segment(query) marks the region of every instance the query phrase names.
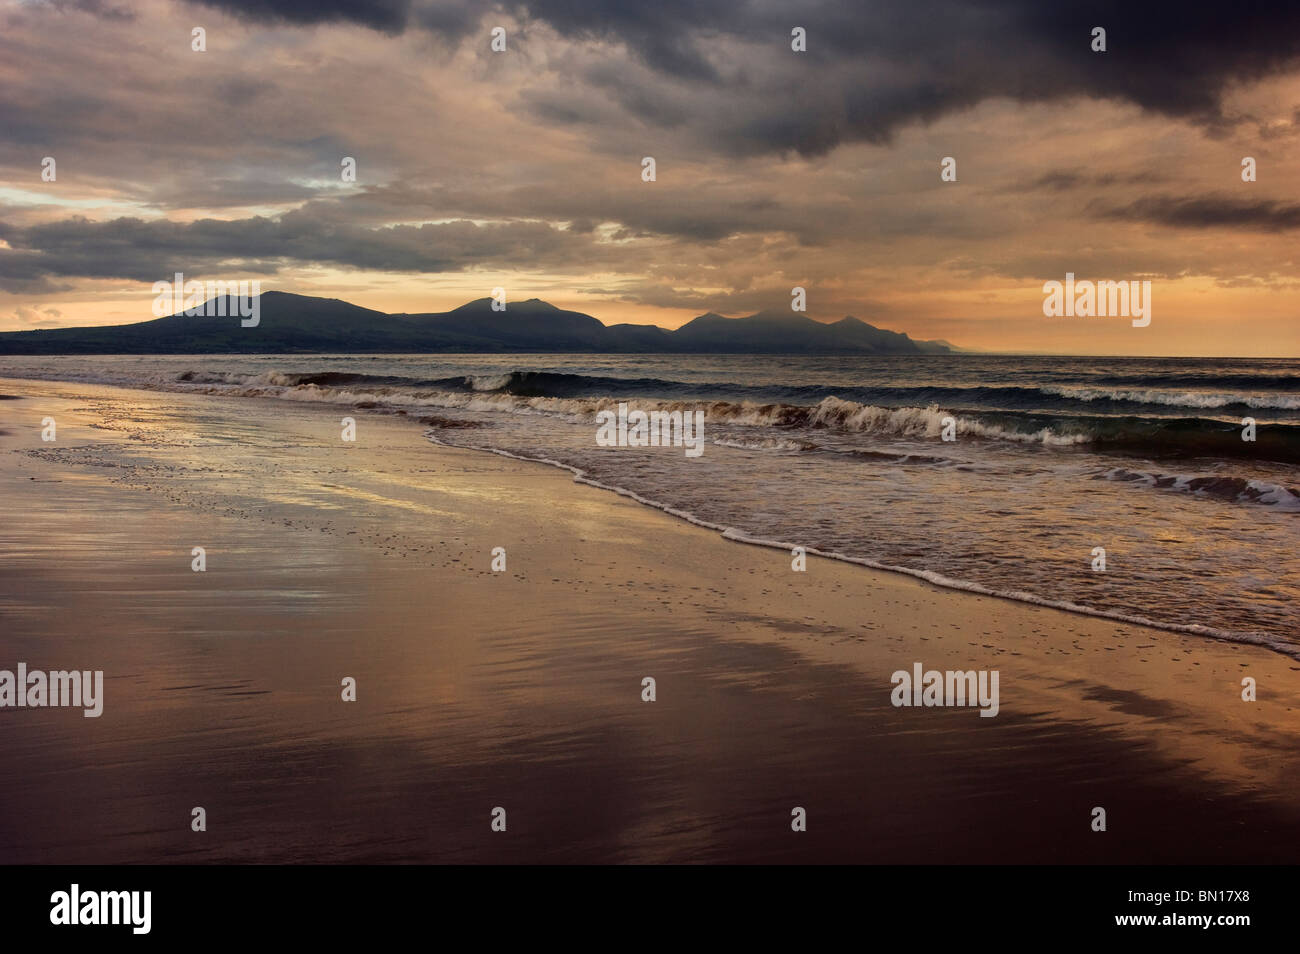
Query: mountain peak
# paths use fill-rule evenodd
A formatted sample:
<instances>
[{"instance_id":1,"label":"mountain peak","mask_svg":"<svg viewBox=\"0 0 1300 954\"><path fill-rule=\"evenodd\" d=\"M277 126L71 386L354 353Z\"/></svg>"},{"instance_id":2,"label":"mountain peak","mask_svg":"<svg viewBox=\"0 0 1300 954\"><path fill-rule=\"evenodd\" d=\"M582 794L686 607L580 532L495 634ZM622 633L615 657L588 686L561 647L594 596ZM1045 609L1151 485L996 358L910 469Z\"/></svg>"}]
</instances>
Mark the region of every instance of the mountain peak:
<instances>
[{"instance_id":1,"label":"mountain peak","mask_svg":"<svg viewBox=\"0 0 1300 954\"><path fill-rule=\"evenodd\" d=\"M744 320L757 320L767 322L801 324L813 320L805 314L793 311L787 307L778 307L761 310L749 316Z\"/></svg>"},{"instance_id":2,"label":"mountain peak","mask_svg":"<svg viewBox=\"0 0 1300 954\"><path fill-rule=\"evenodd\" d=\"M496 314L508 314L513 310L529 313L546 312L560 312L564 310L537 297L516 301L507 301L504 310L493 309L495 301L492 297L484 297L467 302L451 310L449 314L488 310Z\"/></svg>"}]
</instances>

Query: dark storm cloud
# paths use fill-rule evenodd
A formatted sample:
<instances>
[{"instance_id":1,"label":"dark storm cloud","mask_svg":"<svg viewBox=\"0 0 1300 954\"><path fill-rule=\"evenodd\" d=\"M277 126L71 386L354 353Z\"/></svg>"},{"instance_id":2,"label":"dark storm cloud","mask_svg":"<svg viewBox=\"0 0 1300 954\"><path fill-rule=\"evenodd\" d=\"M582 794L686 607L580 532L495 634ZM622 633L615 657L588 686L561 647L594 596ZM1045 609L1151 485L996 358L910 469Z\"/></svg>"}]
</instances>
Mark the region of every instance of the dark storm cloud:
<instances>
[{"instance_id":1,"label":"dark storm cloud","mask_svg":"<svg viewBox=\"0 0 1300 954\"><path fill-rule=\"evenodd\" d=\"M1094 206L1090 210L1106 218L1138 221L1184 229L1229 228L1274 232L1300 228L1300 204L1263 199L1241 199L1224 195L1193 198L1164 196L1143 198L1127 205L1116 207Z\"/></svg>"},{"instance_id":2,"label":"dark storm cloud","mask_svg":"<svg viewBox=\"0 0 1300 954\"><path fill-rule=\"evenodd\" d=\"M198 0L204 5L231 13L245 19L268 23L314 24L336 22L350 22L386 33L399 33L407 27L412 5L411 0L369 0L365 2L350 0Z\"/></svg>"},{"instance_id":3,"label":"dark storm cloud","mask_svg":"<svg viewBox=\"0 0 1300 954\"><path fill-rule=\"evenodd\" d=\"M451 40L460 40L473 30L486 10L492 9L489 5L483 3L434 2L417 4L413 10L411 21L413 25L433 32Z\"/></svg>"},{"instance_id":4,"label":"dark storm cloud","mask_svg":"<svg viewBox=\"0 0 1300 954\"><path fill-rule=\"evenodd\" d=\"M911 113L999 94L1030 100L1082 93L1126 98L1157 111L1179 115L1217 112L1219 95L1227 79L1260 77L1296 58L1300 48L1300 5L1284 0L1226 9L1222 5L1181 0L1054 0L890 0L869 5L843 0L792 5L731 0L671 0L650 4L611 0L528 0L508 5L521 15L547 21L562 33L622 40L655 67L696 77L713 75L714 37L736 37L789 52L790 28L801 25L808 31L808 57L814 64L881 57L913 77L901 110ZM1107 29L1108 51L1095 54L1090 47L1092 27Z\"/></svg>"},{"instance_id":5,"label":"dark storm cloud","mask_svg":"<svg viewBox=\"0 0 1300 954\"><path fill-rule=\"evenodd\" d=\"M273 273L284 265L308 263L384 271L444 272L485 265L546 265L589 261L591 239L537 222L480 225L466 221L381 228L362 228L299 213L290 213L278 219L255 217L231 221L208 219L187 223L120 218L98 223L81 217L23 228L0 222L0 236L11 248L0 250L0 290L23 291L45 286L51 277L68 276L154 281L176 270L196 274L218 271Z\"/></svg>"},{"instance_id":6,"label":"dark storm cloud","mask_svg":"<svg viewBox=\"0 0 1300 954\"><path fill-rule=\"evenodd\" d=\"M522 20L544 21L566 36L602 42L620 42L636 52L645 63L659 72L692 80L720 81L710 54L710 42L714 37L744 34L759 26L774 24L773 16L759 4L726 0L661 0L653 3L620 2L616 0L597 0L587 3L568 0L529 0L518 2L511 1L500 5ZM790 28L786 26L783 32L788 39Z\"/></svg>"},{"instance_id":7,"label":"dark storm cloud","mask_svg":"<svg viewBox=\"0 0 1300 954\"><path fill-rule=\"evenodd\" d=\"M906 124L930 121L995 97L1044 103L1078 97L1124 101L1164 115L1191 120L1219 133L1232 121L1222 113L1222 95L1233 81L1257 79L1294 64L1300 55L1300 4L1286 0L1238 6L1170 0L890 0L869 5L849 0L792 5L754 0L589 0L507 0L491 6L474 0L392 0L367 4L329 0L201 0L208 5L254 20L308 23L347 21L393 34L411 26L461 39L487 14L507 15L524 25L544 23L567 38L607 51L607 62L586 69L584 80L605 91L633 116L660 129L686 124L697 138L723 153L746 155L793 151L808 156L822 155L844 142L886 143ZM565 107L566 89L528 95L525 103L548 122L584 124L599 120ZM791 52L790 30L797 25L807 30L808 52ZM620 47L629 50L644 68L636 78L620 66ZM1091 51L1091 30L1099 25L1107 30L1107 52ZM696 93L683 108L667 91L685 83Z\"/></svg>"},{"instance_id":8,"label":"dark storm cloud","mask_svg":"<svg viewBox=\"0 0 1300 954\"><path fill-rule=\"evenodd\" d=\"M387 34L398 34L409 28L420 28L454 39L461 39L476 25L484 12L495 8L490 4L468 0L382 0L378 2L354 2L350 0L195 0L199 4L227 12L247 21L271 24L280 23L303 25L337 23L351 23Z\"/></svg>"},{"instance_id":9,"label":"dark storm cloud","mask_svg":"<svg viewBox=\"0 0 1300 954\"><path fill-rule=\"evenodd\" d=\"M968 0L907 1L882 4L821 4L812 10L753 16L741 8L712 24L713 28L748 41L752 66L739 74L749 85L749 96L737 80L727 84L736 101L706 99L719 144L737 153L793 150L806 155L820 155L847 141L886 143L905 125L930 121L997 96L1028 103L1061 101L1077 97L1115 100L1219 130L1229 122L1222 109L1222 96L1234 81L1252 79L1295 65L1300 54L1300 5L1291 3L1254 6L1229 12L1218 6L1168 2L975 2ZM807 28L809 53L789 53L788 36L792 24ZM1107 53L1094 53L1090 47L1091 30L1098 25L1107 29ZM689 19L677 26L689 31Z\"/></svg>"}]
</instances>

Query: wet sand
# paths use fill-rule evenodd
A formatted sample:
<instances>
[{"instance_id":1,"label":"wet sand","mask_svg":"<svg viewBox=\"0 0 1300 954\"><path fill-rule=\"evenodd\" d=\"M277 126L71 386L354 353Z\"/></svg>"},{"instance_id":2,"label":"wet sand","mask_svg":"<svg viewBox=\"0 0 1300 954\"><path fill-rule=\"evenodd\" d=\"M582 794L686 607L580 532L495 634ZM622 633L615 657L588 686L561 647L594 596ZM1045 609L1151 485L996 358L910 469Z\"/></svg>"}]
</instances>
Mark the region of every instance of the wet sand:
<instances>
[{"instance_id":1,"label":"wet sand","mask_svg":"<svg viewBox=\"0 0 1300 954\"><path fill-rule=\"evenodd\" d=\"M104 670L104 716L93 720L72 709L0 709L0 861L60 863L177 862L1295 862L1300 834L1300 661L1256 647L1227 644L938 588L914 579L810 557L806 573L792 572L789 553L736 543L539 465L430 444L414 421L312 404L137 391L90 385L0 379L0 466L0 668ZM928 669L998 669L1000 714L982 719L975 708L894 708L890 675L919 661ZM339 440L343 415L357 418L357 442ZM1258 681L1258 702L1241 701L1242 676ZM807 809L807 832L790 831L793 807ZM207 831L190 831L192 807L206 808ZM357 679L357 702L341 701L340 680ZM1091 831L1093 806L1107 809L1107 832ZM207 572L191 571L192 547L206 548ZM507 571L491 572L492 548L506 548ZM57 441L40 440L44 416L57 419ZM643 677L657 680L657 701L641 701ZM506 832L489 828L495 806L507 810Z\"/></svg>"}]
</instances>

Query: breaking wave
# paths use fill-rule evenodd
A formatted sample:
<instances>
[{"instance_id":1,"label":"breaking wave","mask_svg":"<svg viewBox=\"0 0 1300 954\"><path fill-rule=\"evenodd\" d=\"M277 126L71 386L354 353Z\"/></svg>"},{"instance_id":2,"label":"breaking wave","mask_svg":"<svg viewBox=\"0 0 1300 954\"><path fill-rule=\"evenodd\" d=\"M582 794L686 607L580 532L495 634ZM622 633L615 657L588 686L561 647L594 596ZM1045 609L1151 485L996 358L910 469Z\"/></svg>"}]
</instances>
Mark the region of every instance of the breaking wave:
<instances>
[{"instance_id":1,"label":"breaking wave","mask_svg":"<svg viewBox=\"0 0 1300 954\"><path fill-rule=\"evenodd\" d=\"M1195 476L1131 471L1123 468L1112 468L1099 475L1099 479L1132 483L1155 489L1200 495L1237 503L1251 503L1271 506L1284 511L1300 512L1300 490L1262 481L1227 475L1211 475Z\"/></svg>"}]
</instances>

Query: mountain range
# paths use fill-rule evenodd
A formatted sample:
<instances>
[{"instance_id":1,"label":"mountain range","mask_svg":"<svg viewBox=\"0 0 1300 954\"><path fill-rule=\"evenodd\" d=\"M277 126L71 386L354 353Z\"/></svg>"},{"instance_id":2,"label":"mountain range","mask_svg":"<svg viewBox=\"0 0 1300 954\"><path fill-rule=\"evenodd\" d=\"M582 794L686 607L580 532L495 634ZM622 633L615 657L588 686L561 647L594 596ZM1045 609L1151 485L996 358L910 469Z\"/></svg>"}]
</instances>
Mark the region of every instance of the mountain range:
<instances>
[{"instance_id":1,"label":"mountain range","mask_svg":"<svg viewBox=\"0 0 1300 954\"><path fill-rule=\"evenodd\" d=\"M238 317L191 317L180 314L124 325L0 332L0 354L320 353L525 352L895 354L946 353L957 350L945 342L915 340L904 334L880 329L851 316L824 324L787 310L771 310L735 319L712 313L701 315L672 331L649 325L624 324L606 325L588 314L561 309L538 299L509 303L504 311L493 311L491 298L477 299L445 313L387 314L342 301L268 290L260 295L258 325L243 328ZM233 297L222 307L205 307L205 314L238 315Z\"/></svg>"}]
</instances>

